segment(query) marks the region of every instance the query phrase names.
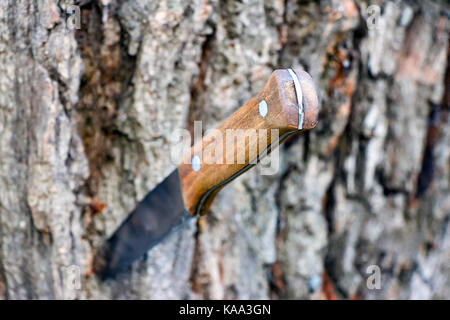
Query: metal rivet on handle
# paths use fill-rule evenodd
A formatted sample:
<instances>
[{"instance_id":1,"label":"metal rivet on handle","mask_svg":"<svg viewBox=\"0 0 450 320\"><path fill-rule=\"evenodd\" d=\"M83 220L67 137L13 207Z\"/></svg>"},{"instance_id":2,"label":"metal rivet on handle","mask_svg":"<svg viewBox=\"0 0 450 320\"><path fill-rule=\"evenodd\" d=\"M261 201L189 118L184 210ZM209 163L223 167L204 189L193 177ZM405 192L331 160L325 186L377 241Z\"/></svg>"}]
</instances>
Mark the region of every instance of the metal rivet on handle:
<instances>
[{"instance_id":1,"label":"metal rivet on handle","mask_svg":"<svg viewBox=\"0 0 450 320\"><path fill-rule=\"evenodd\" d=\"M265 100L263 100L259 103L259 107L258 107L260 115L264 118L267 114L268 110L268 108L267 104Z\"/></svg>"},{"instance_id":2,"label":"metal rivet on handle","mask_svg":"<svg viewBox=\"0 0 450 320\"><path fill-rule=\"evenodd\" d=\"M201 166L201 161L199 156L198 155L194 155L191 161L192 167L193 170L197 172L198 171L200 170Z\"/></svg>"}]
</instances>

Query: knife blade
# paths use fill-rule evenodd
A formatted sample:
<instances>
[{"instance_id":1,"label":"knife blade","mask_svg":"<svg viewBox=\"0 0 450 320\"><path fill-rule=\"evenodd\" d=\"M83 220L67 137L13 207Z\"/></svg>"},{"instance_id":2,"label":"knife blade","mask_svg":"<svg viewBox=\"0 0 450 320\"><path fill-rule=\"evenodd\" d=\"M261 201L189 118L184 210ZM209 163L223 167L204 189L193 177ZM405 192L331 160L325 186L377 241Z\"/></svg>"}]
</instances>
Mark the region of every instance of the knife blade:
<instances>
[{"instance_id":1,"label":"knife blade","mask_svg":"<svg viewBox=\"0 0 450 320\"><path fill-rule=\"evenodd\" d=\"M178 171L176 168L171 174L167 177L150 192L145 197L129 215L121 225L101 248L96 256L95 267L97 273L104 279L114 277L115 274L124 270L135 260L149 250L167 236L195 217L185 210L183 200L181 196L181 188Z\"/></svg>"},{"instance_id":2,"label":"knife blade","mask_svg":"<svg viewBox=\"0 0 450 320\"><path fill-rule=\"evenodd\" d=\"M117 274L125 270L137 259L170 234L181 227L194 217L206 213L218 191L231 181L255 165L257 161L276 147L288 136L314 128L318 121L319 105L313 82L309 74L301 70L283 69L274 71L263 89L216 128L217 132L225 134L230 130L278 130L280 135L275 139L264 131L260 131L255 142L250 140L239 146L226 146L221 150L223 158L232 155L233 162L208 161L211 154L198 154L205 151L214 139L208 135L194 145L189 153L185 155L180 165L142 200L113 234L99 249L94 259L94 271L102 279L114 278ZM245 151L245 161L234 161L234 156L239 148ZM251 158L250 148L257 148L256 158ZM268 146L264 149L258 148L262 140Z\"/></svg>"}]
</instances>

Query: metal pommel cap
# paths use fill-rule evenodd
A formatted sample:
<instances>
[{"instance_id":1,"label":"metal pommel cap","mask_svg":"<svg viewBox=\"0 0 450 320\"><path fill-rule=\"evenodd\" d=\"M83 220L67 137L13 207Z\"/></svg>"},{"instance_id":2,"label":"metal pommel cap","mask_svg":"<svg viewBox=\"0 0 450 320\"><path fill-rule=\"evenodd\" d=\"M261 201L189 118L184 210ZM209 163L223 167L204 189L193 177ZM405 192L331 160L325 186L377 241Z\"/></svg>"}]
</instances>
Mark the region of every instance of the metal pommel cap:
<instances>
[{"instance_id":1,"label":"metal pommel cap","mask_svg":"<svg viewBox=\"0 0 450 320\"><path fill-rule=\"evenodd\" d=\"M302 70L296 69L297 70L287 69L294 82L294 86L298 104L299 110L299 119L298 130L309 130L315 127L318 121L319 111L319 103L317 93L312 79L310 75L306 72Z\"/></svg>"}]
</instances>

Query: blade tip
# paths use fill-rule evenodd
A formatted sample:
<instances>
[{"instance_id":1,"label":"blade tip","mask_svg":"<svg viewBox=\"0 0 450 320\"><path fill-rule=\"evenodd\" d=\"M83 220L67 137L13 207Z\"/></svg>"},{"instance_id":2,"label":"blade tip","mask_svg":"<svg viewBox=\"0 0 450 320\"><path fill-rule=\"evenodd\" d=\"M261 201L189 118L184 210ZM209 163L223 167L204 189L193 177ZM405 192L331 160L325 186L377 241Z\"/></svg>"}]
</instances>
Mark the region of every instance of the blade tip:
<instances>
[{"instance_id":1,"label":"blade tip","mask_svg":"<svg viewBox=\"0 0 450 320\"><path fill-rule=\"evenodd\" d=\"M105 281L109 279L114 279L117 273L116 269L111 267L111 251L108 245L103 245L98 251L94 258L93 264L94 272L99 278L101 281Z\"/></svg>"}]
</instances>

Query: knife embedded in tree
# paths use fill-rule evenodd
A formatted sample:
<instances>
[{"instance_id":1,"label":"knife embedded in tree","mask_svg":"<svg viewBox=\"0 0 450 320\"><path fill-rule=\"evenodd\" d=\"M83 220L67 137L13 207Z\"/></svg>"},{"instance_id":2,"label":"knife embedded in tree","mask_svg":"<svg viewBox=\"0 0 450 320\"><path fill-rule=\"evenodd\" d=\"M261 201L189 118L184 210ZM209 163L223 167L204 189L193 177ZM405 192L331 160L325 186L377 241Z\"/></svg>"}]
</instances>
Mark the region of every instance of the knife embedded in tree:
<instances>
[{"instance_id":1,"label":"knife embedded in tree","mask_svg":"<svg viewBox=\"0 0 450 320\"><path fill-rule=\"evenodd\" d=\"M226 145L222 150L225 157L231 156L233 161L214 161L212 153L204 152L214 138L212 133L207 135L200 141L196 143L184 157L180 165L142 200L110 238L101 247L94 260L94 270L103 279L111 278L128 267L136 260L171 233L183 226L191 217L206 214L216 194L229 182L252 167L265 155L285 140L288 136L314 128L318 120L319 106L316 90L309 74L302 70L282 69L274 71L261 91L220 124L215 131L225 135L228 130L253 129L257 131L257 138L245 140L242 145ZM244 161L235 161L234 152L244 151ZM275 140L270 134L271 130L279 130ZM250 150L258 150L252 158ZM261 141L265 142L266 148L261 148Z\"/></svg>"}]
</instances>

